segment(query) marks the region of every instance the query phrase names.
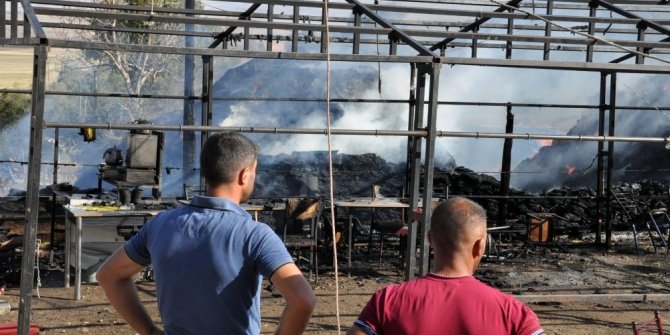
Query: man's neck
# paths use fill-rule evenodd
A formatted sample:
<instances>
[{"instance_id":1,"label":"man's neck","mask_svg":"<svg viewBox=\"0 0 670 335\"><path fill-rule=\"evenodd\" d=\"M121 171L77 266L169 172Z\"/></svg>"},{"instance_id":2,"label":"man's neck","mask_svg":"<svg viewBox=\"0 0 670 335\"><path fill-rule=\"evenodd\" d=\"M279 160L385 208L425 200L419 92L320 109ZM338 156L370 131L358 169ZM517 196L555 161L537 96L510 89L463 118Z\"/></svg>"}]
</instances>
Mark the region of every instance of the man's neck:
<instances>
[{"instance_id":1,"label":"man's neck","mask_svg":"<svg viewBox=\"0 0 670 335\"><path fill-rule=\"evenodd\" d=\"M241 190L237 189L237 188L226 185L221 185L217 187L209 189L207 194L212 197L223 198L235 203L239 205L242 199L242 194Z\"/></svg>"},{"instance_id":2,"label":"man's neck","mask_svg":"<svg viewBox=\"0 0 670 335\"><path fill-rule=\"evenodd\" d=\"M472 275L474 272L474 263L470 262L459 257L439 257L437 254L434 261L434 267L432 272L438 274L449 276L461 276Z\"/></svg>"}]
</instances>

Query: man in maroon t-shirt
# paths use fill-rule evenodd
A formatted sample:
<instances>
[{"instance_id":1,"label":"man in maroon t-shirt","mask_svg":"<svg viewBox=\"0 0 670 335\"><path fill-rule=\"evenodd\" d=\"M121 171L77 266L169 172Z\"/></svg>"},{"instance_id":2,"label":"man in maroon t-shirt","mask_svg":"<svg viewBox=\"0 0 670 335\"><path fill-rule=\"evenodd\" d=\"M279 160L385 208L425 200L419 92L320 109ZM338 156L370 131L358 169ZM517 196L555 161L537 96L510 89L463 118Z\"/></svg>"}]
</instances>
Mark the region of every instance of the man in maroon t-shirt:
<instances>
[{"instance_id":1,"label":"man in maroon t-shirt","mask_svg":"<svg viewBox=\"0 0 670 335\"><path fill-rule=\"evenodd\" d=\"M535 313L522 303L510 295L501 292L475 279L473 275L484 253L487 235L486 228L486 213L481 206L465 198L453 198L438 205L433 214L428 239L434 250L434 271L424 277L405 283L389 286L375 293L361 313L347 334L352 335L439 334L536 335L544 332Z\"/></svg>"}]
</instances>

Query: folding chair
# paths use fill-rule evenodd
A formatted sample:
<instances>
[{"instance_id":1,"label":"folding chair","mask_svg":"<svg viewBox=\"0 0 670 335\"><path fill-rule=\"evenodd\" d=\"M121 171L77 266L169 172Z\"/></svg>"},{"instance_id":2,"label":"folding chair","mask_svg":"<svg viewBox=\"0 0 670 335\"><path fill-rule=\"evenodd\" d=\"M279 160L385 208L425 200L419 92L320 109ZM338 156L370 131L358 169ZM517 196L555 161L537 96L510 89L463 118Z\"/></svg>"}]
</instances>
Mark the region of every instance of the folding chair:
<instances>
[{"instance_id":1,"label":"folding chair","mask_svg":"<svg viewBox=\"0 0 670 335\"><path fill-rule=\"evenodd\" d=\"M312 279L312 272L316 273L316 280L318 280L318 255L317 251L318 243L318 218L321 212L321 199L287 199L286 204L284 225L281 229L281 237L288 250L296 252L296 264L299 264L301 260L306 260L308 264L309 274L309 278ZM302 256L302 250L309 249L309 254L307 259Z\"/></svg>"},{"instance_id":2,"label":"folding chair","mask_svg":"<svg viewBox=\"0 0 670 335\"><path fill-rule=\"evenodd\" d=\"M642 323L638 324L633 320L632 325L634 335L639 335L644 332L651 333L655 333L659 335L664 335L662 320L661 320L659 312L655 310L654 315L656 316L652 319Z\"/></svg>"}]
</instances>

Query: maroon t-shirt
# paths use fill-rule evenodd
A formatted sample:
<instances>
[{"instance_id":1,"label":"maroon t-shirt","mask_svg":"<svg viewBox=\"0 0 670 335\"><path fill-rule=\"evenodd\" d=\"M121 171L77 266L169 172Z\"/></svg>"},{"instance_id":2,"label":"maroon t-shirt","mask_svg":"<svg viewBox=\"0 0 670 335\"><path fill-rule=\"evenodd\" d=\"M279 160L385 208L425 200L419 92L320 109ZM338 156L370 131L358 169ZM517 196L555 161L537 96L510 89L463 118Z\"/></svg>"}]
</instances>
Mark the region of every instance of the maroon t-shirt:
<instances>
[{"instance_id":1,"label":"maroon t-shirt","mask_svg":"<svg viewBox=\"0 0 670 335\"><path fill-rule=\"evenodd\" d=\"M375 293L359 316L355 324L371 335L419 334L424 335L439 334L536 335L544 332L537 317L533 311L512 296L501 292L479 281L472 276L446 279L430 274L425 277L401 284L389 286Z\"/></svg>"}]
</instances>

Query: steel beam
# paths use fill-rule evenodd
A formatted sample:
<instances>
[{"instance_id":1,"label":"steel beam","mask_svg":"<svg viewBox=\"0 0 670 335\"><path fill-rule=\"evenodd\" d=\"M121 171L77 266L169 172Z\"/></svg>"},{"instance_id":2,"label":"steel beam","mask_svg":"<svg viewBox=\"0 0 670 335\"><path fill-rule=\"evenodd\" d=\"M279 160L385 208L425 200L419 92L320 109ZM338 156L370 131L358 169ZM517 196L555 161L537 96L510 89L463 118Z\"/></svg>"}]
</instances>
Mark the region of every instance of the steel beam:
<instances>
[{"instance_id":1,"label":"steel beam","mask_svg":"<svg viewBox=\"0 0 670 335\"><path fill-rule=\"evenodd\" d=\"M618 7L606 1L602 0L591 0L596 2L598 5L627 18L639 20L639 22L643 22L646 26L664 34L670 36L670 29L666 28L661 24L655 21L649 20L631 12Z\"/></svg>"},{"instance_id":2,"label":"steel beam","mask_svg":"<svg viewBox=\"0 0 670 335\"><path fill-rule=\"evenodd\" d=\"M182 182L186 185L193 185L196 165L196 138L194 132L186 132L182 134ZM195 81L195 62L194 55L184 55L184 67L183 88L184 96L191 97L195 95L194 85ZM183 109L182 123L185 125L195 125L195 104L193 99L183 99ZM186 48L191 48L195 47L194 38L186 35L184 43ZM185 0L185 9L195 9L195 0ZM191 23L184 26L186 32L193 32L194 27Z\"/></svg>"},{"instance_id":3,"label":"steel beam","mask_svg":"<svg viewBox=\"0 0 670 335\"><path fill-rule=\"evenodd\" d=\"M22 260L19 304L18 333L22 335L29 334L30 329L36 249L36 238L38 226L39 204L39 191L40 183L43 131L44 127L45 83L47 60L47 45L35 46L32 88L30 138L30 143L27 188L24 241Z\"/></svg>"},{"instance_id":4,"label":"steel beam","mask_svg":"<svg viewBox=\"0 0 670 335\"><path fill-rule=\"evenodd\" d=\"M272 51L273 35L273 29L271 28L267 28L266 51ZM268 4L267 7L267 22L273 22L273 17L274 5L272 4Z\"/></svg>"},{"instance_id":5,"label":"steel beam","mask_svg":"<svg viewBox=\"0 0 670 335\"><path fill-rule=\"evenodd\" d=\"M211 123L213 115L212 108L213 110L213 101L212 97L213 89L213 69L214 65L212 56L204 56L202 61L203 65L202 74L202 93L201 104L202 108L201 115L201 127L211 127ZM201 133L201 146L204 144L209 136L209 131L204 129ZM205 185L205 180L201 170L200 181L201 187Z\"/></svg>"},{"instance_id":6,"label":"steel beam","mask_svg":"<svg viewBox=\"0 0 670 335\"><path fill-rule=\"evenodd\" d=\"M23 9L25 18L29 21L30 25L35 32L36 37L40 39L46 39L47 37L41 25L40 21L37 17L29 0L20 0L22 4ZM24 21L24 29L26 29L26 25ZM27 34L29 35L24 37L29 37L30 33ZM27 29L30 30L30 28ZM25 31L24 34L25 36Z\"/></svg>"},{"instance_id":7,"label":"steel beam","mask_svg":"<svg viewBox=\"0 0 670 335\"><path fill-rule=\"evenodd\" d=\"M438 110L439 80L441 62L438 61L424 66L431 67L427 70L430 76L430 85L428 109L428 115L426 128L428 133L425 139L423 191L423 206L422 221L420 226L421 230L420 251L421 264L420 271L420 276L425 276L429 271L430 248L427 235L429 230L432 214L433 181L434 167L434 155L437 132L436 127Z\"/></svg>"},{"instance_id":8,"label":"steel beam","mask_svg":"<svg viewBox=\"0 0 670 335\"><path fill-rule=\"evenodd\" d=\"M298 45L299 31L297 30L292 30L291 46L291 52L298 52ZM294 6L293 9L293 15L292 19L294 24L299 24L300 16L300 9L298 6ZM245 32L245 37L249 34ZM244 49L248 51L248 47Z\"/></svg>"},{"instance_id":9,"label":"steel beam","mask_svg":"<svg viewBox=\"0 0 670 335\"><path fill-rule=\"evenodd\" d=\"M19 38L18 37L18 0L11 0L10 3L10 38L15 39ZM2 1L5 2L6 4L6 1Z\"/></svg>"},{"instance_id":10,"label":"steel beam","mask_svg":"<svg viewBox=\"0 0 670 335\"><path fill-rule=\"evenodd\" d=\"M426 48L420 43L415 40L410 36L401 30L397 29L394 25L390 23L373 11L371 10L365 5L361 3L357 0L345 0L348 2L353 4L361 11L370 18L383 27L391 29L397 38L407 44L413 48L421 55L425 56L429 56L434 55L431 51Z\"/></svg>"},{"instance_id":11,"label":"steel beam","mask_svg":"<svg viewBox=\"0 0 670 335\"><path fill-rule=\"evenodd\" d=\"M0 39L5 39L6 37L6 1L4 0L0 3Z\"/></svg>"},{"instance_id":12,"label":"steel beam","mask_svg":"<svg viewBox=\"0 0 670 335\"><path fill-rule=\"evenodd\" d=\"M640 41L644 41L645 37L645 32L647 28L646 23L645 25L642 21L638 26L638 31L637 40ZM641 54L637 54L635 63L638 64L644 64L644 58ZM638 47L637 49L638 53L643 53L648 49Z\"/></svg>"},{"instance_id":13,"label":"steel beam","mask_svg":"<svg viewBox=\"0 0 670 335\"><path fill-rule=\"evenodd\" d=\"M513 139L505 139L503 145L503 152L501 165L500 184L500 196L509 196L509 191L511 176L511 169L512 151ZM514 115L512 112L512 107L509 103L506 109L506 126L505 133L510 134L514 132ZM498 224L504 225L507 218L507 203L506 199L502 199L499 203L498 208Z\"/></svg>"},{"instance_id":14,"label":"steel beam","mask_svg":"<svg viewBox=\"0 0 670 335\"><path fill-rule=\"evenodd\" d=\"M544 44L543 56L543 60L549 60L550 58L550 52L551 44L548 42ZM547 0L546 15L550 17L553 13L553 8L554 0ZM548 22L546 23L545 24L545 37L551 37L552 29L552 25Z\"/></svg>"},{"instance_id":15,"label":"steel beam","mask_svg":"<svg viewBox=\"0 0 670 335\"><path fill-rule=\"evenodd\" d=\"M462 32L474 31L484 23L491 19L491 17L486 17L475 20L476 21L466 26L458 31ZM430 50L434 51L435 50L441 49L447 46L447 44L454 40L456 38L448 38L430 47ZM523 0L512 0L507 2L507 5L515 6ZM508 9L504 6L500 6L492 12L502 12Z\"/></svg>"},{"instance_id":16,"label":"steel beam","mask_svg":"<svg viewBox=\"0 0 670 335\"><path fill-rule=\"evenodd\" d=\"M415 215L418 211L418 203L420 196L421 164L422 148L423 138L417 137L413 137L410 142L410 150L408 159L410 166L410 188L408 189L410 202L408 210L408 230L405 268L404 279L408 281L414 278L416 271L417 256L416 252L417 248L418 226L422 224L415 219ZM426 79L427 73L424 66L417 64L416 78L414 79L416 86L414 90L415 94L414 112L411 118L413 122L410 126L411 131L416 131L420 129L425 129L423 124L425 100Z\"/></svg>"},{"instance_id":17,"label":"steel beam","mask_svg":"<svg viewBox=\"0 0 670 335\"><path fill-rule=\"evenodd\" d=\"M360 50L360 33L354 33L353 38L353 46L352 53L355 54L359 54ZM362 11L358 8L354 8L353 12L354 18L354 25L355 27L359 27L361 26L362 16Z\"/></svg>"},{"instance_id":18,"label":"steel beam","mask_svg":"<svg viewBox=\"0 0 670 335\"><path fill-rule=\"evenodd\" d=\"M605 158L607 153L604 149L604 142L598 142L597 150L597 155L596 192L597 196L596 235L596 240L595 242L598 246L602 244L602 228L607 220L605 218L603 205L606 198L604 191L605 169ZM599 136L605 136L605 120L607 77L607 73L601 73L600 78L599 102L598 133Z\"/></svg>"},{"instance_id":19,"label":"steel beam","mask_svg":"<svg viewBox=\"0 0 670 335\"><path fill-rule=\"evenodd\" d=\"M605 241L606 248L610 248L611 244L612 226L612 198L613 180L614 158L614 141L608 141L607 158L607 162L606 191L607 195L606 210L607 225L606 236L606 243ZM615 72L610 74L610 87L609 100L610 100L608 108L609 112L608 123L608 136L614 137L615 131L616 98L616 88L617 74Z\"/></svg>"},{"instance_id":20,"label":"steel beam","mask_svg":"<svg viewBox=\"0 0 670 335\"><path fill-rule=\"evenodd\" d=\"M227 30L215 36L215 41L210 44L209 48L214 48L221 44L223 41L225 39L233 33L239 26L230 26ZM248 8L245 12L239 15L239 20L249 20L250 16L261 4L254 4Z\"/></svg>"}]
</instances>

